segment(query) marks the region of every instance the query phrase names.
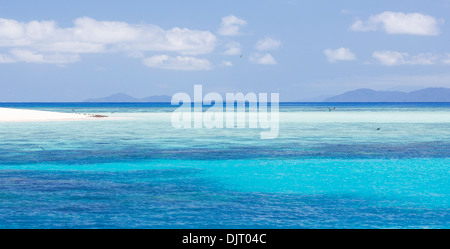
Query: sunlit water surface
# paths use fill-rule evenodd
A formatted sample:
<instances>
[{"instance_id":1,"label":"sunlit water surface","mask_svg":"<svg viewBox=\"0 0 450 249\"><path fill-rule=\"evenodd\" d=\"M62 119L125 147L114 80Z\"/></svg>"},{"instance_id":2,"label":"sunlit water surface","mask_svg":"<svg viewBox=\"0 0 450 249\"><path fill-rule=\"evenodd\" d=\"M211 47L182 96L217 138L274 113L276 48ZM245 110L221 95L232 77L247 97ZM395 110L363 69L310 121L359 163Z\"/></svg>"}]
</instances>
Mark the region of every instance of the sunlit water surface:
<instances>
[{"instance_id":1,"label":"sunlit water surface","mask_svg":"<svg viewBox=\"0 0 450 249\"><path fill-rule=\"evenodd\" d=\"M330 113L326 107L332 104L280 104L280 129L278 139L260 140L261 129L174 129L171 124L171 115L174 108L167 104L0 104L0 106L38 110L103 114L122 119L88 121L23 123L0 123L0 228L450 228L450 104L334 104L338 108Z\"/></svg>"}]
</instances>

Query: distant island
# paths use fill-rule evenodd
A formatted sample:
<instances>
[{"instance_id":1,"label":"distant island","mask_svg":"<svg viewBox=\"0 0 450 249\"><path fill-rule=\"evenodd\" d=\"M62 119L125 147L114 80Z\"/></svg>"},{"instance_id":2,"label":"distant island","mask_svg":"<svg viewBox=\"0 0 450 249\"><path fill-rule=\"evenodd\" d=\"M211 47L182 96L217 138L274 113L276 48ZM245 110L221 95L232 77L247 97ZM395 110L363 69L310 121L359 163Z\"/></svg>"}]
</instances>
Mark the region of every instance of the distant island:
<instances>
[{"instance_id":1,"label":"distant island","mask_svg":"<svg viewBox=\"0 0 450 249\"><path fill-rule=\"evenodd\" d=\"M360 89L349 91L339 95L331 97L320 97L305 99L299 102L450 102L450 88L427 88L407 93L408 92L394 91L378 91L370 89ZM172 98L171 96L163 95L151 96L143 98L136 98L123 93L118 93L106 97L86 99L84 102L99 102L110 103L115 102L119 103L136 102L153 102L170 103Z\"/></svg>"},{"instance_id":2,"label":"distant island","mask_svg":"<svg viewBox=\"0 0 450 249\"><path fill-rule=\"evenodd\" d=\"M378 91L370 89L360 89L352 91L347 92L343 94L332 97L326 98L323 102L450 102L450 88L428 88L406 93L407 92L394 91Z\"/></svg>"},{"instance_id":3,"label":"distant island","mask_svg":"<svg viewBox=\"0 0 450 249\"><path fill-rule=\"evenodd\" d=\"M126 94L122 93L118 93L110 96L99 98L86 99L84 102L97 102L110 103L114 102L118 103L139 102L163 102L161 103L171 102L172 97L164 95L151 96L143 98L136 98Z\"/></svg>"}]
</instances>

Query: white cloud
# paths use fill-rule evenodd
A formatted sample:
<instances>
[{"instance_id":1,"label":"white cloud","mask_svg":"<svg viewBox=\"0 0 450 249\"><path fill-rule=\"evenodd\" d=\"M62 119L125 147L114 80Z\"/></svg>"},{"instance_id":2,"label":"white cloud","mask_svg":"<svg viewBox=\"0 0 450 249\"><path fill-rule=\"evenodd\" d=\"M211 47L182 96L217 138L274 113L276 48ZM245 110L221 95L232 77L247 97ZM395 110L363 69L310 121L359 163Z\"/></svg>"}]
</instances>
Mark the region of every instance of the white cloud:
<instances>
[{"instance_id":1,"label":"white cloud","mask_svg":"<svg viewBox=\"0 0 450 249\"><path fill-rule=\"evenodd\" d=\"M197 30L175 27L167 30L155 25L147 24L131 24L126 22L112 21L100 21L87 17L82 17L74 20L72 25L68 27L61 27L54 21L37 21L23 22L11 19L0 18L0 63L50 63L61 65L80 61L83 54L113 53L121 53L126 56L134 58L140 58L149 67L176 70L207 70L212 69L211 63L206 59L197 58L198 55L209 54L215 50L219 39L211 32L206 30ZM231 15L223 18L218 34L226 36L232 36L241 34L241 29L247 22L235 16ZM257 43L256 48L260 51L272 50L278 48L282 42L267 37ZM250 62L269 65L278 64L271 54L254 54ZM224 54L229 55L239 55L242 51L240 42L232 41L226 44ZM169 55L158 55L146 58L148 53ZM233 64L229 61L225 61L224 65L229 66Z\"/></svg>"},{"instance_id":2,"label":"white cloud","mask_svg":"<svg viewBox=\"0 0 450 249\"><path fill-rule=\"evenodd\" d=\"M250 59L250 62L258 64L267 65L276 65L277 63L277 62L271 54L265 53L267 54L252 54L249 59Z\"/></svg>"},{"instance_id":3,"label":"white cloud","mask_svg":"<svg viewBox=\"0 0 450 249\"><path fill-rule=\"evenodd\" d=\"M407 53L403 53L392 51L374 51L373 56L377 61L383 65L390 66L404 64L404 58L408 56L408 54Z\"/></svg>"},{"instance_id":4,"label":"white cloud","mask_svg":"<svg viewBox=\"0 0 450 249\"><path fill-rule=\"evenodd\" d=\"M225 47L227 50L223 53L226 55L237 55L241 54L241 46L239 42L233 41L226 44Z\"/></svg>"},{"instance_id":5,"label":"white cloud","mask_svg":"<svg viewBox=\"0 0 450 249\"><path fill-rule=\"evenodd\" d=\"M9 19L0 19L0 48L10 50L10 55L3 55L1 61L7 61L5 56L10 57L16 57L13 61L20 61L40 63L69 63L78 61L80 53L122 52L133 54L137 54L145 52L159 52L164 51L177 53L183 55L193 55L210 53L215 49L217 38L209 31L192 30L185 28L174 28L165 30L155 25L141 24L130 24L123 22L99 21L86 17L75 19L73 27L61 28L53 21L32 21L27 23Z\"/></svg>"},{"instance_id":6,"label":"white cloud","mask_svg":"<svg viewBox=\"0 0 450 249\"><path fill-rule=\"evenodd\" d=\"M390 34L400 34L423 35L427 35L432 36L439 35L440 31L438 26L439 22L436 18L426 15L419 13L413 13L393 12L387 11L370 17L369 20L365 21L358 20L351 26L351 30L361 32L382 30Z\"/></svg>"},{"instance_id":7,"label":"white cloud","mask_svg":"<svg viewBox=\"0 0 450 249\"><path fill-rule=\"evenodd\" d=\"M407 53L405 53L394 51L375 51L372 56L382 65L388 66L407 65L432 65L438 63L440 56L428 53L424 53L412 56Z\"/></svg>"},{"instance_id":8,"label":"white cloud","mask_svg":"<svg viewBox=\"0 0 450 249\"><path fill-rule=\"evenodd\" d=\"M14 49L10 51L10 56L11 62L15 62L38 63L45 63L60 64L64 64L71 63L79 61L79 55L75 54L63 54L59 53L41 54L33 51L20 49Z\"/></svg>"},{"instance_id":9,"label":"white cloud","mask_svg":"<svg viewBox=\"0 0 450 249\"><path fill-rule=\"evenodd\" d=\"M233 65L231 61L229 61L223 60L222 62L224 66L228 67L232 67Z\"/></svg>"},{"instance_id":10,"label":"white cloud","mask_svg":"<svg viewBox=\"0 0 450 249\"><path fill-rule=\"evenodd\" d=\"M184 56L171 57L167 55L159 55L150 57L143 60L143 63L147 66L151 68L156 68L172 70L197 71L195 70L208 70L212 69L211 63L206 59L201 59L193 57L182 57Z\"/></svg>"},{"instance_id":11,"label":"white cloud","mask_svg":"<svg viewBox=\"0 0 450 249\"><path fill-rule=\"evenodd\" d=\"M72 42L68 41L66 42L56 42L44 44L38 44L35 48L40 51L66 52L69 53L96 53L105 52L106 48L105 44L88 43L84 42Z\"/></svg>"},{"instance_id":12,"label":"white cloud","mask_svg":"<svg viewBox=\"0 0 450 249\"><path fill-rule=\"evenodd\" d=\"M126 42L132 42L138 40L140 35L147 32L143 30L144 28L143 26L135 25L131 25L127 23L123 22L103 21L99 21L86 17L82 17L84 18L79 18L74 21L75 26L73 30L72 35L76 36L78 40L86 42L92 42L102 44L110 44Z\"/></svg>"},{"instance_id":13,"label":"white cloud","mask_svg":"<svg viewBox=\"0 0 450 249\"><path fill-rule=\"evenodd\" d=\"M328 62L333 63L337 61L345 61L356 60L356 57L354 53L352 53L350 49L341 47L342 48L334 49L328 49L324 50L324 54L326 55Z\"/></svg>"},{"instance_id":14,"label":"white cloud","mask_svg":"<svg viewBox=\"0 0 450 249\"><path fill-rule=\"evenodd\" d=\"M0 37L3 37L7 39L20 39L23 35L24 31L21 24L18 22L14 20L4 19L0 19Z\"/></svg>"},{"instance_id":15,"label":"white cloud","mask_svg":"<svg viewBox=\"0 0 450 249\"><path fill-rule=\"evenodd\" d=\"M247 23L246 21L237 17L233 15L230 15L223 18L222 19L221 25L218 31L218 34L224 36L235 36L240 34L240 29L241 27L246 25Z\"/></svg>"},{"instance_id":16,"label":"white cloud","mask_svg":"<svg viewBox=\"0 0 450 249\"><path fill-rule=\"evenodd\" d=\"M279 48L281 44L281 41L272 39L273 38L267 37L265 38L260 40L256 43L255 48L260 51L273 50Z\"/></svg>"}]
</instances>

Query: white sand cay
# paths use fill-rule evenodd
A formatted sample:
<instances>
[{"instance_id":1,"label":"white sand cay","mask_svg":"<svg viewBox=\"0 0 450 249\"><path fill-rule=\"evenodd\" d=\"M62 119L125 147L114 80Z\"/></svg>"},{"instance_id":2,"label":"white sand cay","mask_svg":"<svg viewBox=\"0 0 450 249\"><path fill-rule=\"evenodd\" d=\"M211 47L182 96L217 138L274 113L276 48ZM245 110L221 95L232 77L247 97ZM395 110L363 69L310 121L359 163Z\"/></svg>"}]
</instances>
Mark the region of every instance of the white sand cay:
<instances>
[{"instance_id":1,"label":"white sand cay","mask_svg":"<svg viewBox=\"0 0 450 249\"><path fill-rule=\"evenodd\" d=\"M98 116L92 115L88 115L72 113L64 113L44 111L29 110L9 108L0 108L0 122L34 122L57 121L65 121L88 120L98 120L105 119L105 117Z\"/></svg>"}]
</instances>

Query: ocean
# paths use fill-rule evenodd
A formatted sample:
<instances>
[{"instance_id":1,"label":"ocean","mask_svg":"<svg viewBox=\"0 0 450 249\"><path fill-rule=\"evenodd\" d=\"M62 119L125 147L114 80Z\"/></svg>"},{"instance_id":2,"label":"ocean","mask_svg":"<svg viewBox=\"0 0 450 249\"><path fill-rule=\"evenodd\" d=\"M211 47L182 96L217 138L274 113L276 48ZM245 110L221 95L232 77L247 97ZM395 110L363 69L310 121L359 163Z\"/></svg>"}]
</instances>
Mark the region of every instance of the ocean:
<instances>
[{"instance_id":1,"label":"ocean","mask_svg":"<svg viewBox=\"0 0 450 249\"><path fill-rule=\"evenodd\" d=\"M276 139L260 140L260 129L174 129L171 124L171 115L176 107L162 103L1 103L0 107L66 112L91 113L124 118L111 120L20 123L0 123L0 228L280 228L450 228L450 103L280 103L279 135ZM337 107L331 113L327 107Z\"/></svg>"}]
</instances>

